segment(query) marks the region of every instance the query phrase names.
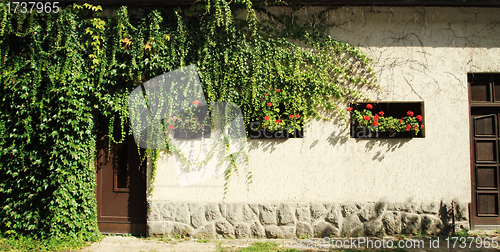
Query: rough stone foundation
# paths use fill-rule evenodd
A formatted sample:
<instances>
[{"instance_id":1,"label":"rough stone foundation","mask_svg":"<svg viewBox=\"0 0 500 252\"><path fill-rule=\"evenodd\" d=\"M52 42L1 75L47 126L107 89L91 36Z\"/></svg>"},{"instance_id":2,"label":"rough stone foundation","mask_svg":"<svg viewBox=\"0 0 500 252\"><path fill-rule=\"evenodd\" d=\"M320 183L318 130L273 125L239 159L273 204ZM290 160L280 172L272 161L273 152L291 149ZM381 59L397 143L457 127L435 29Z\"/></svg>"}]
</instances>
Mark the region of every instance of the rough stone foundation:
<instances>
[{"instance_id":1,"label":"rough stone foundation","mask_svg":"<svg viewBox=\"0 0 500 252\"><path fill-rule=\"evenodd\" d=\"M152 201L150 205L150 212L148 218L148 229L149 235L159 235L203 237L246 238L274 238L348 236L381 236L385 235L422 233L433 234L449 234L453 229L452 224L451 203L437 203L422 204L408 203L363 203L359 204L347 203L284 203L270 204L248 203L197 203ZM467 204L460 203L455 206L456 230L469 228Z\"/></svg>"}]
</instances>

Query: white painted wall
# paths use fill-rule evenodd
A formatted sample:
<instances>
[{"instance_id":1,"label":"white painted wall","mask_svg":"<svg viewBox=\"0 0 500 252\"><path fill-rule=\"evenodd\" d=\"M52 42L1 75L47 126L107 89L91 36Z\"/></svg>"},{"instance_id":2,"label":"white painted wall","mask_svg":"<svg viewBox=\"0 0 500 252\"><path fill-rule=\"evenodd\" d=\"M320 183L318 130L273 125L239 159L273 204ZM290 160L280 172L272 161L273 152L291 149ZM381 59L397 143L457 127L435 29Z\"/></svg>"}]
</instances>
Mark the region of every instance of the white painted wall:
<instances>
[{"instance_id":1,"label":"white painted wall","mask_svg":"<svg viewBox=\"0 0 500 252\"><path fill-rule=\"evenodd\" d=\"M152 201L240 202L376 202L380 201L399 202L434 202L455 200L470 203L471 193L467 77L467 72L500 72L500 16L497 8L424 8L351 7L334 10L329 13L329 21L342 25L329 31L332 37L359 47L373 60L380 84L386 91L369 95L374 101L425 101L425 138L403 139L358 140L350 138L346 124L342 121L332 122L314 121L306 125L304 139L272 140L249 140L249 165L240 165L240 174L232 176L228 195L223 199L224 178L220 176L192 186L180 187L174 167L172 157L167 154L159 161ZM309 7L303 11L304 15L313 15L324 8ZM246 174L250 169L253 174L253 182L247 186ZM280 12L287 11L279 6L271 11Z\"/></svg>"}]
</instances>

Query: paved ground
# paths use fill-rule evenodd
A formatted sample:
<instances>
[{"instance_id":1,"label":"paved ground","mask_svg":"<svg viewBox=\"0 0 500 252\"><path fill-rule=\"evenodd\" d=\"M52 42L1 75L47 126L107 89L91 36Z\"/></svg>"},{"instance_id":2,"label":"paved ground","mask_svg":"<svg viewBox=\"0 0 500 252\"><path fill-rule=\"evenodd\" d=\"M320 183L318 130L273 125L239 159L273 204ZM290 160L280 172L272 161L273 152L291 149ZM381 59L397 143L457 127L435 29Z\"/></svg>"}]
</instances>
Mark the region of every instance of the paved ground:
<instances>
[{"instance_id":1,"label":"paved ground","mask_svg":"<svg viewBox=\"0 0 500 252\"><path fill-rule=\"evenodd\" d=\"M234 239L204 240L206 241L190 239L188 240L180 239L150 238L139 238L127 236L106 236L101 242L93 244L80 251L85 252L115 252L141 251L145 252L156 251L167 251L188 252L197 251L204 252L227 251L236 251L239 249L250 246L254 242L261 242L268 241L277 242L287 247L302 245L300 251L331 251L327 249L317 249L321 244L325 244L324 240L318 239L313 241L305 239L296 240L286 239ZM471 244L470 240L466 240L465 247L461 244L461 240L452 238L446 241L446 237L441 237L438 244L434 238L434 242L420 237L416 237L408 238L404 241L407 247L425 240L423 247L407 249L412 252L430 251L434 252L449 251L500 251L500 235L495 232L483 232L475 239L480 238L480 240L474 240ZM493 245L492 240L499 242L497 248L492 248ZM335 238L334 242L338 240L341 242L349 239ZM384 241L379 238L368 238L373 242L377 240ZM355 249L363 248L363 246L359 246ZM316 249L314 248L316 243Z\"/></svg>"},{"instance_id":2,"label":"paved ground","mask_svg":"<svg viewBox=\"0 0 500 252\"><path fill-rule=\"evenodd\" d=\"M210 240L210 242L202 242L194 240L184 240L174 239L167 241L157 238L142 238L115 236L107 236L100 242L92 245L80 251L91 252L113 252L118 251L122 252L141 251L159 251L191 252L196 251L204 252L227 251L235 251L241 248L250 246L253 243L259 241L269 241L278 242L282 244L290 243L290 240L281 240L275 239L271 240L267 239L230 239Z\"/></svg>"}]
</instances>

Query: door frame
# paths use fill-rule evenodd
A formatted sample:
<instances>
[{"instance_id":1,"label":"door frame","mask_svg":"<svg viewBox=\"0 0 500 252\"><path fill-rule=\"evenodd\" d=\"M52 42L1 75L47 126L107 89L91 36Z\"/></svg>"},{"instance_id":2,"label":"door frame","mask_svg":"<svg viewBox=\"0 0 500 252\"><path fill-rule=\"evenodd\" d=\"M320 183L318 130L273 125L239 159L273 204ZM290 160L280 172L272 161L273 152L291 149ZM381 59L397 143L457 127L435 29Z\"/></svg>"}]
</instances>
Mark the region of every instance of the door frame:
<instances>
[{"instance_id":1,"label":"door frame","mask_svg":"<svg viewBox=\"0 0 500 252\"><path fill-rule=\"evenodd\" d=\"M497 122L495 132L496 136L494 137L498 138L500 133L500 119L498 115L500 114L500 102L495 102L494 85L492 81L495 79L500 81L500 74L496 73L468 73L467 76L468 102L469 124L469 135L470 161L471 191L471 201L469 204L469 222L471 230L480 229L493 229L500 228L500 202L500 194L497 199L497 210L499 214L498 218L494 216L490 217L479 217L477 210L478 207L477 202L477 191L476 171L475 134L475 122L473 114L473 109L498 109L498 113L495 114L495 119ZM472 102L472 91L471 84L473 79L480 79L482 80L489 79L489 94L490 102ZM488 220L478 221L478 218L497 218L498 224L486 224L484 223L478 224L478 222L483 222ZM496 151L497 163L499 162L500 154L500 146L498 140L495 147ZM497 166L497 184L500 184L499 175L500 177L500 166ZM478 77L473 75L483 75Z\"/></svg>"}]
</instances>

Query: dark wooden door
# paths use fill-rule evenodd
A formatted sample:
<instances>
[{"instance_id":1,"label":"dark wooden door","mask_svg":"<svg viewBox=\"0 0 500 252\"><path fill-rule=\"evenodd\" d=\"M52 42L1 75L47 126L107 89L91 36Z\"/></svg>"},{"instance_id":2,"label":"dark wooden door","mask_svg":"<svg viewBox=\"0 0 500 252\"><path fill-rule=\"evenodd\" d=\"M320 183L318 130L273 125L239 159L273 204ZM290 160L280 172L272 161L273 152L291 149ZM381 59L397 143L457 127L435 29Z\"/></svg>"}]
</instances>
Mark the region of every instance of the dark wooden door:
<instances>
[{"instance_id":1,"label":"dark wooden door","mask_svg":"<svg viewBox=\"0 0 500 252\"><path fill-rule=\"evenodd\" d=\"M140 162L141 158L138 152L137 146L132 135L126 137L122 143L117 144L109 140L108 134L108 125L103 123L97 137L97 153L96 158L97 180L96 192L98 212L98 223L101 233L144 234L146 229L146 215L147 211L146 196L146 161ZM120 127L115 127L113 136L117 140L121 138ZM118 121L115 125L119 125Z\"/></svg>"},{"instance_id":2,"label":"dark wooden door","mask_svg":"<svg viewBox=\"0 0 500 252\"><path fill-rule=\"evenodd\" d=\"M500 80L498 75L486 74L469 74L470 125L471 153L471 170L472 200L470 209L471 225L472 229L483 229L500 227L500 203L499 199L500 195L499 177L500 161L499 151L500 143Z\"/></svg>"}]
</instances>

